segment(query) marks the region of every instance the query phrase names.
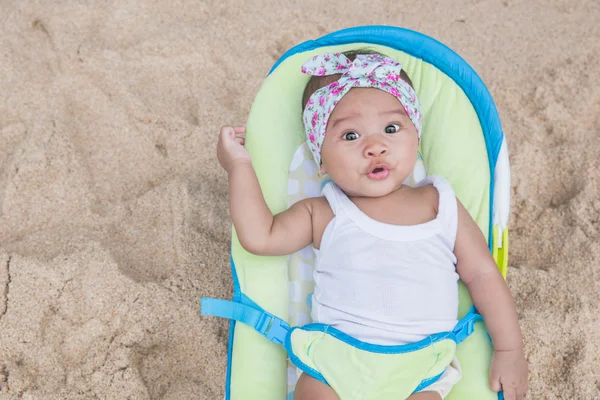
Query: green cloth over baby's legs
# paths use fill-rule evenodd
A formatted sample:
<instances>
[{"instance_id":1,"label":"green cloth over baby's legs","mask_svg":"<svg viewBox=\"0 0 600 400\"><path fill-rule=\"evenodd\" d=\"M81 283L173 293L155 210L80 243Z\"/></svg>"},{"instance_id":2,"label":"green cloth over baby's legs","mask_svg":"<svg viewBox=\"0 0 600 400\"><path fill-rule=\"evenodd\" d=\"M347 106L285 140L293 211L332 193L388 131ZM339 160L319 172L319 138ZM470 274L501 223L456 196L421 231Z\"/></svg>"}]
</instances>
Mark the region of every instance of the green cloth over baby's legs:
<instances>
[{"instance_id":1,"label":"green cloth over baby's legs","mask_svg":"<svg viewBox=\"0 0 600 400\"><path fill-rule=\"evenodd\" d=\"M436 335L415 344L402 346L376 346L353 340L351 345L340 339L339 331L329 328L324 332L294 328L289 337L290 358L296 366L315 378L327 382L342 400L395 400L408 398L419 386L423 381L440 375L453 360L456 349L456 343L453 338Z\"/></svg>"}]
</instances>

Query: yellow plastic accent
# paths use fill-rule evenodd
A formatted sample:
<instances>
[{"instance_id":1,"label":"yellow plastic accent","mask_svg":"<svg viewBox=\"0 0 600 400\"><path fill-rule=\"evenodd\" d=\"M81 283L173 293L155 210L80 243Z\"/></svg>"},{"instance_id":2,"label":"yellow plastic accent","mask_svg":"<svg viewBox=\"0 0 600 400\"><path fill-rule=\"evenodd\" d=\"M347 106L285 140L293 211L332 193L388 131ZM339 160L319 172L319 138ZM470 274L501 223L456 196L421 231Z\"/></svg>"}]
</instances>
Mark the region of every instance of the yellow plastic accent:
<instances>
[{"instance_id":1,"label":"yellow plastic accent","mask_svg":"<svg viewBox=\"0 0 600 400\"><path fill-rule=\"evenodd\" d=\"M499 226L495 225L492 228L492 242L491 240L492 246L492 256L496 262L497 265L500 270L500 267L498 263L498 258L499 250L496 245L498 242L498 227Z\"/></svg>"},{"instance_id":2,"label":"yellow plastic accent","mask_svg":"<svg viewBox=\"0 0 600 400\"><path fill-rule=\"evenodd\" d=\"M502 247L497 249L496 244L498 241L498 226L494 226L492 232L493 238L492 255L497 265L500 272L506 281L508 265L508 251L509 247L508 228L506 228L502 233Z\"/></svg>"}]
</instances>

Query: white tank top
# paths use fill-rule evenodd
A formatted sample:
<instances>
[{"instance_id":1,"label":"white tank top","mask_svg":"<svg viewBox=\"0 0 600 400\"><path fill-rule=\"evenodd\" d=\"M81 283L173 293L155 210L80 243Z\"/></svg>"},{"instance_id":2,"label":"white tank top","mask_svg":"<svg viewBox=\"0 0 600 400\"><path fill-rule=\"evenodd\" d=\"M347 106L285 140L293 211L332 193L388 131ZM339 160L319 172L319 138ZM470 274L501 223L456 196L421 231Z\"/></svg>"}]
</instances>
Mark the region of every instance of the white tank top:
<instances>
[{"instance_id":1,"label":"white tank top","mask_svg":"<svg viewBox=\"0 0 600 400\"><path fill-rule=\"evenodd\" d=\"M433 185L439 193L438 215L435 219L419 225L405 226L382 223L367 216L353 203L335 183L328 183L323 190L335 216L327 226L323 234L320 250L316 250L315 287L312 302L312 315L313 321L330 325L359 340L375 344L393 345L412 343L438 332L451 331L457 322L458 304L458 275L455 268L456 260L453 252L457 229L457 201L451 186L441 177L427 177L416 186Z\"/></svg>"}]
</instances>

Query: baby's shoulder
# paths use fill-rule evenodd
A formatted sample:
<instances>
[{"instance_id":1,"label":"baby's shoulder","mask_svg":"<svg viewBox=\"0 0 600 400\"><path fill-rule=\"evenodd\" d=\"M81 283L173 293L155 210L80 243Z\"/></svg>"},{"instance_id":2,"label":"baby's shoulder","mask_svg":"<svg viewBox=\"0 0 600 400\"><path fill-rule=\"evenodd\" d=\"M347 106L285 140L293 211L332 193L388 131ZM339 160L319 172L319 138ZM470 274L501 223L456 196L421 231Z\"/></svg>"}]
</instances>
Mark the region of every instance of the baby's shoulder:
<instances>
[{"instance_id":1,"label":"baby's shoulder","mask_svg":"<svg viewBox=\"0 0 600 400\"><path fill-rule=\"evenodd\" d=\"M334 217L334 213L325 197L317 197L306 199L306 201L310 204L313 233L313 245L316 249L320 249L321 240L326 227Z\"/></svg>"},{"instance_id":2,"label":"baby's shoulder","mask_svg":"<svg viewBox=\"0 0 600 400\"><path fill-rule=\"evenodd\" d=\"M308 198L304 200L309 204L312 211L312 217L314 221L316 217L317 218L326 218L330 216L329 219L333 218L333 212L329 203L324 196L319 196L321 197L316 197Z\"/></svg>"},{"instance_id":3,"label":"baby's shoulder","mask_svg":"<svg viewBox=\"0 0 600 400\"><path fill-rule=\"evenodd\" d=\"M413 200L427 207L432 207L436 211L438 210L440 197L438 189L432 184L427 184L413 188Z\"/></svg>"}]
</instances>

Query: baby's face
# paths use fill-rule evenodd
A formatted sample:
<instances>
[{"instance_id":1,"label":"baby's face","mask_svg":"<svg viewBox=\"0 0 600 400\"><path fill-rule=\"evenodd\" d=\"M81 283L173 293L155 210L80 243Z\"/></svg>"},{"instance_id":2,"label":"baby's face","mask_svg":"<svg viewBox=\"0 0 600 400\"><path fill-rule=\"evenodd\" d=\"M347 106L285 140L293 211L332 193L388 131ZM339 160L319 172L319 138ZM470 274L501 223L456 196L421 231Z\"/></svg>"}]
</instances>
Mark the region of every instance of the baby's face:
<instances>
[{"instance_id":1,"label":"baby's face","mask_svg":"<svg viewBox=\"0 0 600 400\"><path fill-rule=\"evenodd\" d=\"M399 188L412 171L416 162L418 153L418 135L416 129L398 99L383 90L372 88L353 88L342 98L330 116L322 149L322 169L348 194L354 196L381 197Z\"/></svg>"}]
</instances>

